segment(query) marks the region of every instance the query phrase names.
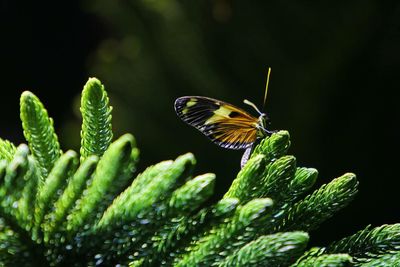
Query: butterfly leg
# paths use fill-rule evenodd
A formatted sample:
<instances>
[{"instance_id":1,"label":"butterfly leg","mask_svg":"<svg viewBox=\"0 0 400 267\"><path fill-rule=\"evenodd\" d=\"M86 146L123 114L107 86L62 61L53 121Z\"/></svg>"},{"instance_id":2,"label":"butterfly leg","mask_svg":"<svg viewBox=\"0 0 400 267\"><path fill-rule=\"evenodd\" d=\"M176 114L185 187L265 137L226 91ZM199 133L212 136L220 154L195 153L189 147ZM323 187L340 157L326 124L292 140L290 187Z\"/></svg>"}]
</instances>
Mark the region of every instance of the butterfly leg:
<instances>
[{"instance_id":1,"label":"butterfly leg","mask_svg":"<svg viewBox=\"0 0 400 267\"><path fill-rule=\"evenodd\" d=\"M270 136L275 133L279 131L280 130L271 130L265 129L265 128L260 126L260 127L264 133L265 133L269 136Z\"/></svg>"},{"instance_id":2,"label":"butterfly leg","mask_svg":"<svg viewBox=\"0 0 400 267\"><path fill-rule=\"evenodd\" d=\"M254 143L253 145L247 148L246 149L241 159L241 167L242 169L244 165L245 165L249 158L254 147Z\"/></svg>"}]
</instances>

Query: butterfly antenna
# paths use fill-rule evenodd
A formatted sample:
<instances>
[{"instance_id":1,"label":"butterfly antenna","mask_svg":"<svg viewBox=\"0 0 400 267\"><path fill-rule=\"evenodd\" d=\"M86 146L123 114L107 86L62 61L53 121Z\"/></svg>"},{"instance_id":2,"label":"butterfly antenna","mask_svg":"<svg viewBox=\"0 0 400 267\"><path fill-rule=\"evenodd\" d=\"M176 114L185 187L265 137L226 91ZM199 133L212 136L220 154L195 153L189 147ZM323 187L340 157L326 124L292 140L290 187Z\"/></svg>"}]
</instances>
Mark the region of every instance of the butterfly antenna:
<instances>
[{"instance_id":1,"label":"butterfly antenna","mask_svg":"<svg viewBox=\"0 0 400 267\"><path fill-rule=\"evenodd\" d=\"M267 97L269 82L271 72L271 68L269 66L268 71L266 85L264 98L263 105L263 112L265 109L265 105Z\"/></svg>"},{"instance_id":2,"label":"butterfly antenna","mask_svg":"<svg viewBox=\"0 0 400 267\"><path fill-rule=\"evenodd\" d=\"M246 99L245 98L243 102L246 104L251 106L261 115L262 113L257 107L255 104Z\"/></svg>"}]
</instances>

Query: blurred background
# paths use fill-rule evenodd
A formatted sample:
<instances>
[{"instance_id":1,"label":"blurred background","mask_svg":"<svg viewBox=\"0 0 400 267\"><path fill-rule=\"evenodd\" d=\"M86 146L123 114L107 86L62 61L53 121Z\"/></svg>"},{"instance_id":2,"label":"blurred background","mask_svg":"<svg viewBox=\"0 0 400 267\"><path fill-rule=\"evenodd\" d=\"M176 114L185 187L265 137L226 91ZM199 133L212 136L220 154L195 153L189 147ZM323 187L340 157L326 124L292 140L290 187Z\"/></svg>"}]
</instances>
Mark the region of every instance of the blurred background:
<instances>
[{"instance_id":1,"label":"blurred background","mask_svg":"<svg viewBox=\"0 0 400 267\"><path fill-rule=\"evenodd\" d=\"M355 201L312 234L312 243L319 246L369 225L400 222L398 156L398 130L399 115L398 100L400 64L400 3L396 1L358 0L323 3L308 1L232 1L228 0L194 1L164 0L77 1L45 3L34 1L0 0L1 31L0 48L1 79L0 136L16 143L24 142L19 116L19 97L22 91L31 90L40 98L55 121L55 126L63 149L79 149L79 134L81 121L79 113L80 93L88 77L97 77L104 83L113 106L113 125L115 137L127 132L133 133L141 150L140 170L159 161L172 158L189 151L194 153L198 161L196 173L215 172L218 178L216 190L220 196L224 193L237 173L242 152L222 149L214 145L201 134L181 121L174 112L173 103L177 97L185 95L202 95L219 99L247 109L241 100L248 99L262 107L267 67L273 67L266 110L272 120L271 129L286 129L291 133L292 145L289 153L297 156L298 166L314 167L319 170L318 186L349 171L356 173L360 182L360 191Z\"/></svg>"}]
</instances>

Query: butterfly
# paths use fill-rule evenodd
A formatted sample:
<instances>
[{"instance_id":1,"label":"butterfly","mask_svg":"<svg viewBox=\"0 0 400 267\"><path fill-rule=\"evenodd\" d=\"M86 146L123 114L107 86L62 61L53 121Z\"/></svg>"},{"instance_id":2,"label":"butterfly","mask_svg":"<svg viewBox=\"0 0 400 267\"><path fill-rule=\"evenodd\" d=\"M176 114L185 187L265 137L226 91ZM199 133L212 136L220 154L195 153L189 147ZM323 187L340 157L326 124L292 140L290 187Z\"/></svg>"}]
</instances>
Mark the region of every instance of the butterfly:
<instances>
[{"instance_id":1,"label":"butterfly","mask_svg":"<svg viewBox=\"0 0 400 267\"><path fill-rule=\"evenodd\" d=\"M244 99L244 103L254 108L258 114L257 118L246 111L231 104L212 98L200 96L184 96L176 99L174 105L176 113L183 121L197 129L209 138L214 143L224 148L233 149L246 149L241 161L241 168L246 163L255 144L258 139L271 135L273 131L268 130L269 119L266 114L262 112L250 101ZM264 104L266 99L270 73L271 69L269 68L267 79L266 89L264 99Z\"/></svg>"}]
</instances>

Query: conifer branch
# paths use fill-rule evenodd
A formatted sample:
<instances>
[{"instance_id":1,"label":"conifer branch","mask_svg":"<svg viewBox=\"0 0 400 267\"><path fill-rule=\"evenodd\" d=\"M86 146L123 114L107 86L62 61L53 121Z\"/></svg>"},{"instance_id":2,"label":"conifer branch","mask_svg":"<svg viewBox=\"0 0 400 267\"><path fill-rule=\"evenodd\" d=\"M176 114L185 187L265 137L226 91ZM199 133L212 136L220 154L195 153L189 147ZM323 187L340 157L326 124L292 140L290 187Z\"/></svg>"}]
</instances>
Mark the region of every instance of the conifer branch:
<instances>
[{"instance_id":1,"label":"conifer branch","mask_svg":"<svg viewBox=\"0 0 400 267\"><path fill-rule=\"evenodd\" d=\"M256 197L258 190L260 186L260 181L264 175L264 171L266 163L266 158L264 155L260 154L249 159L245 165L239 172L236 178L232 183L228 191L224 196L224 198L237 198L245 203Z\"/></svg>"},{"instance_id":2,"label":"conifer branch","mask_svg":"<svg viewBox=\"0 0 400 267\"><path fill-rule=\"evenodd\" d=\"M173 162L164 162L156 167L164 170L158 173L154 173L154 169L148 169L146 175L139 176L125 192L118 198L115 201L104 214L96 227L99 229L104 229L104 227L110 227L116 223L120 224L127 221L131 221L144 216L149 211L152 209L152 205L161 200L166 198L180 185L188 178L194 166L195 162L194 156L189 153L179 157ZM140 187L134 190L132 187ZM134 192L135 190L137 194L129 194Z\"/></svg>"},{"instance_id":3,"label":"conifer branch","mask_svg":"<svg viewBox=\"0 0 400 267\"><path fill-rule=\"evenodd\" d=\"M2 140L4 139L0 138L0 160L5 160L9 163L12 159L16 150L16 148L14 144L7 140Z\"/></svg>"},{"instance_id":4,"label":"conifer branch","mask_svg":"<svg viewBox=\"0 0 400 267\"><path fill-rule=\"evenodd\" d=\"M213 228L222 223L226 222L231 216L239 203L238 199L230 198L225 198L210 207L205 208L201 210L196 214L192 216L182 216L172 219L151 238L154 255L145 259L145 262L155 265L162 264L161 257L165 265L170 265L175 259L180 257L185 252L183 248L188 247L189 244L197 241ZM167 253L171 251L176 251L173 253Z\"/></svg>"},{"instance_id":5,"label":"conifer branch","mask_svg":"<svg viewBox=\"0 0 400 267\"><path fill-rule=\"evenodd\" d=\"M26 231L23 230L13 216L8 212L7 213L3 207L0 207L0 260L0 264L7 262L12 266L15 264L21 264L16 266L36 266L49 265L43 254L44 250L42 246L34 242Z\"/></svg>"},{"instance_id":6,"label":"conifer branch","mask_svg":"<svg viewBox=\"0 0 400 267\"><path fill-rule=\"evenodd\" d=\"M395 267L400 266L400 253L398 252L390 254L384 254L382 255L377 258L373 258L366 262L358 264L355 266L364 267L381 267L385 266L390 267Z\"/></svg>"},{"instance_id":7,"label":"conifer branch","mask_svg":"<svg viewBox=\"0 0 400 267\"><path fill-rule=\"evenodd\" d=\"M281 200L274 206L273 219L267 224L273 225L275 221L279 221L286 213L291 206L302 196L311 189L315 182L317 178L318 173L316 169L311 168L307 168L301 167L302 168L297 168L293 178L288 184L283 186L279 191L279 196L277 197ZM268 227L262 228L267 231L264 233L270 233Z\"/></svg>"},{"instance_id":8,"label":"conifer branch","mask_svg":"<svg viewBox=\"0 0 400 267\"><path fill-rule=\"evenodd\" d=\"M25 218L21 218L21 214L22 210L18 201L21 197L24 187L26 183L26 174L28 171L28 161L27 159L29 150L26 145L20 145L17 149L11 161L5 169L3 170L4 182L0 187L0 202L2 207L4 208L3 211L7 213L6 216L13 217L13 219L18 226L23 228L26 222Z\"/></svg>"},{"instance_id":9,"label":"conifer branch","mask_svg":"<svg viewBox=\"0 0 400 267\"><path fill-rule=\"evenodd\" d=\"M28 163L27 159L29 151L28 147L22 143L17 149L11 161L8 165L5 176L4 181L4 187L5 193L9 196L7 200L8 204L3 204L4 206L11 205L13 201L17 200L20 196L21 191L25 183L24 177L28 169Z\"/></svg>"},{"instance_id":10,"label":"conifer branch","mask_svg":"<svg viewBox=\"0 0 400 267\"><path fill-rule=\"evenodd\" d=\"M296 267L316 267L314 266L323 267L348 267L353 266L351 256L347 254L325 254L315 257L307 257L293 265L291 266Z\"/></svg>"},{"instance_id":11,"label":"conifer branch","mask_svg":"<svg viewBox=\"0 0 400 267\"><path fill-rule=\"evenodd\" d=\"M300 197L310 190L317 180L318 172L316 169L312 168L299 167L301 168L297 168L293 179L290 183L287 191L283 191L282 193L284 196L284 201L287 205L287 203L292 203Z\"/></svg>"},{"instance_id":12,"label":"conifer branch","mask_svg":"<svg viewBox=\"0 0 400 267\"><path fill-rule=\"evenodd\" d=\"M67 228L70 233L76 232L78 228L84 224L91 225L95 224L98 219L98 214L103 212L112 201L114 197L120 193L123 188L124 188L134 172L138 154L135 145L135 141L133 136L129 134L125 134L111 144L109 148L100 160L95 171L92 181L83 195L78 204L68 218L67 224Z\"/></svg>"},{"instance_id":13,"label":"conifer branch","mask_svg":"<svg viewBox=\"0 0 400 267\"><path fill-rule=\"evenodd\" d=\"M171 230L170 227L173 223L179 221L178 214L180 218L188 216L209 198L213 192L213 189L215 181L215 174L204 174L191 179L182 186L175 190L167 203L168 206L162 214L158 214L156 220L160 222L158 225L154 223L146 227L155 229L149 233L148 238L142 238L147 241L140 246L135 247L130 253L134 259L144 258L144 263L149 264L156 265L155 262L165 248L165 246L174 246L169 242L177 242L173 240L174 236L170 236L171 239L165 241L165 236L160 236L158 235L167 229ZM151 247L158 248L153 250L149 253L148 248ZM159 246L162 241L168 242L163 244L164 248ZM144 232L148 231L145 228L142 232L141 236L144 236ZM154 220L149 216L147 220ZM157 252L159 248L162 251ZM156 205L160 206L161 202ZM147 249L142 249L144 247Z\"/></svg>"},{"instance_id":14,"label":"conifer branch","mask_svg":"<svg viewBox=\"0 0 400 267\"><path fill-rule=\"evenodd\" d=\"M227 255L224 250L225 250L227 245L235 236L243 234L248 226L260 219L268 215L271 210L272 204L272 200L267 198L263 199L254 199L243 206L238 208L232 219L225 224L222 224L210 230L211 233L197 241L195 246L190 248L187 254L182 257L182 259L177 261L175 266L187 266L210 265L211 263L220 261L222 257Z\"/></svg>"},{"instance_id":15,"label":"conifer branch","mask_svg":"<svg viewBox=\"0 0 400 267\"><path fill-rule=\"evenodd\" d=\"M304 253L302 256L297 259L296 263L293 264L292 267L297 266L297 264L308 259L309 258L315 258L324 254L325 248L317 247L311 247L310 249L305 252Z\"/></svg>"},{"instance_id":16,"label":"conifer branch","mask_svg":"<svg viewBox=\"0 0 400 267\"><path fill-rule=\"evenodd\" d=\"M83 191L86 186L86 183L89 182L94 172L97 165L98 160L97 156L92 155L86 158L82 163L77 170L70 179L68 184L66 188L62 194L55 203L51 213L47 216L44 228L46 229L48 235L50 236L56 231L61 229L62 221L67 217L68 213L75 203L76 200L80 198Z\"/></svg>"},{"instance_id":17,"label":"conifer branch","mask_svg":"<svg viewBox=\"0 0 400 267\"><path fill-rule=\"evenodd\" d=\"M289 232L285 233L279 233L266 236L262 236L255 240L249 243L225 258L218 266L222 267L237 266L275 266L273 267L287 266L299 257L306 247L309 238L307 233L301 232Z\"/></svg>"},{"instance_id":18,"label":"conifer branch","mask_svg":"<svg viewBox=\"0 0 400 267\"><path fill-rule=\"evenodd\" d=\"M334 213L346 206L354 197L357 191L358 182L354 174L348 173L335 179L328 184L321 186L321 188L297 203L286 211L286 215L276 222L276 230L279 231L285 230L286 231L300 230L307 231L314 229L325 220L333 216Z\"/></svg>"},{"instance_id":19,"label":"conifer branch","mask_svg":"<svg viewBox=\"0 0 400 267\"><path fill-rule=\"evenodd\" d=\"M135 178L130 186L123 192L118 196L115 199L108 209L104 213L96 228L101 229L105 225L114 225L118 223L120 219L120 217L125 216L126 211L131 207L136 200L138 196L137 195L159 174L164 172L170 168L173 161L172 160L168 161L164 161L152 166L148 167L144 172L140 174Z\"/></svg>"},{"instance_id":20,"label":"conifer branch","mask_svg":"<svg viewBox=\"0 0 400 267\"><path fill-rule=\"evenodd\" d=\"M49 117L47 112L40 100L32 93L26 90L21 96L20 103L20 115L25 137L28 142L31 151L34 157L38 161L41 171L42 177L47 177L55 162L59 157L61 152L59 142L58 144L58 139L53 127L53 120Z\"/></svg>"},{"instance_id":21,"label":"conifer branch","mask_svg":"<svg viewBox=\"0 0 400 267\"><path fill-rule=\"evenodd\" d=\"M32 262L33 259L29 247L21 241L20 235L12 230L5 222L4 218L0 218L0 264L3 266L29 266L27 262Z\"/></svg>"},{"instance_id":22,"label":"conifer branch","mask_svg":"<svg viewBox=\"0 0 400 267\"><path fill-rule=\"evenodd\" d=\"M37 200L35 208L34 221L35 223L34 238L40 238L38 235L39 227L43 226L42 230L43 230L45 234L48 230L45 224L41 225L45 216L50 210L51 213L51 207L55 200L59 197L60 193L64 188L70 176L75 172L78 165L77 153L71 150L65 153L55 162L54 166L46 180L38 193ZM49 237L45 236L45 241L48 242L48 238Z\"/></svg>"},{"instance_id":23,"label":"conifer branch","mask_svg":"<svg viewBox=\"0 0 400 267\"><path fill-rule=\"evenodd\" d=\"M265 174L260 182L263 186L258 189L257 197L265 197L267 196L273 199L276 204L280 202L283 197L288 190L290 182L291 182L295 174L296 168L296 159L292 156L283 156L267 166Z\"/></svg>"},{"instance_id":24,"label":"conifer branch","mask_svg":"<svg viewBox=\"0 0 400 267\"><path fill-rule=\"evenodd\" d=\"M334 242L326 248L326 253L347 253L354 257L358 261L365 261L365 258L377 257L385 254L394 253L400 250L400 224L394 224L392 225L383 225L379 227L373 228L369 226L353 235L344 238L338 241Z\"/></svg>"},{"instance_id":25,"label":"conifer branch","mask_svg":"<svg viewBox=\"0 0 400 267\"><path fill-rule=\"evenodd\" d=\"M189 178L195 163L194 156L189 153L179 157L173 163L167 162L157 166L167 168L162 172L158 173L152 180L145 184L137 178L133 184L109 207L91 233L86 237L84 242L90 242L91 236L96 234L102 236L98 241L107 240L116 236L130 236L130 238L120 238L118 243L105 243L101 245L101 250L105 251L100 260L109 264L114 264L116 254L114 252L118 250L120 261L124 263L133 257L128 254L140 254L141 249L149 246L146 241L150 239L158 229L168 221L174 213L169 204L174 191ZM126 194L127 191L136 191L131 189L135 185L143 186L138 193L131 195ZM148 169L146 175L140 175L142 179L148 180L153 169ZM207 186L202 189L206 192L212 188L212 183L211 186ZM202 178L194 182L199 182Z\"/></svg>"},{"instance_id":26,"label":"conifer branch","mask_svg":"<svg viewBox=\"0 0 400 267\"><path fill-rule=\"evenodd\" d=\"M90 78L85 85L82 92L81 103L81 110L83 122L82 121L81 140L81 147L80 151L81 157L81 162L90 155L95 155L101 157L109 146L113 137L111 121L112 117L111 113L112 108L109 104L109 100L104 87L98 79L94 78Z\"/></svg>"},{"instance_id":27,"label":"conifer branch","mask_svg":"<svg viewBox=\"0 0 400 267\"><path fill-rule=\"evenodd\" d=\"M269 196L264 191L264 187L273 186L266 183L267 169L272 161L285 155L290 145L289 135L287 131L279 131L261 141L255 148L248 161L238 174L228 191L224 196L224 198L239 198L243 203L258 197ZM275 175L268 178L279 180ZM274 164L273 171L278 170Z\"/></svg>"},{"instance_id":28,"label":"conifer branch","mask_svg":"<svg viewBox=\"0 0 400 267\"><path fill-rule=\"evenodd\" d=\"M268 162L275 158L279 158L287 153L288 150L290 146L290 136L288 132L283 130L276 132L270 136L265 138L261 140L260 144L257 145L252 153L250 158L254 157L260 154L262 154L266 156Z\"/></svg>"},{"instance_id":29,"label":"conifer branch","mask_svg":"<svg viewBox=\"0 0 400 267\"><path fill-rule=\"evenodd\" d=\"M174 191L169 202L169 213L176 215L180 214L184 215L194 211L206 200L212 195L214 189L215 181L215 174L205 174L196 177L193 179L189 180L186 184Z\"/></svg>"},{"instance_id":30,"label":"conifer branch","mask_svg":"<svg viewBox=\"0 0 400 267\"><path fill-rule=\"evenodd\" d=\"M28 170L24 179L27 180L25 187L23 189L21 197L18 201L18 207L17 220L21 222L20 224L23 225L26 231L30 231L34 224L34 213L37 194L37 190L40 179L40 174L39 169L36 162L30 154L28 157Z\"/></svg>"}]
</instances>

